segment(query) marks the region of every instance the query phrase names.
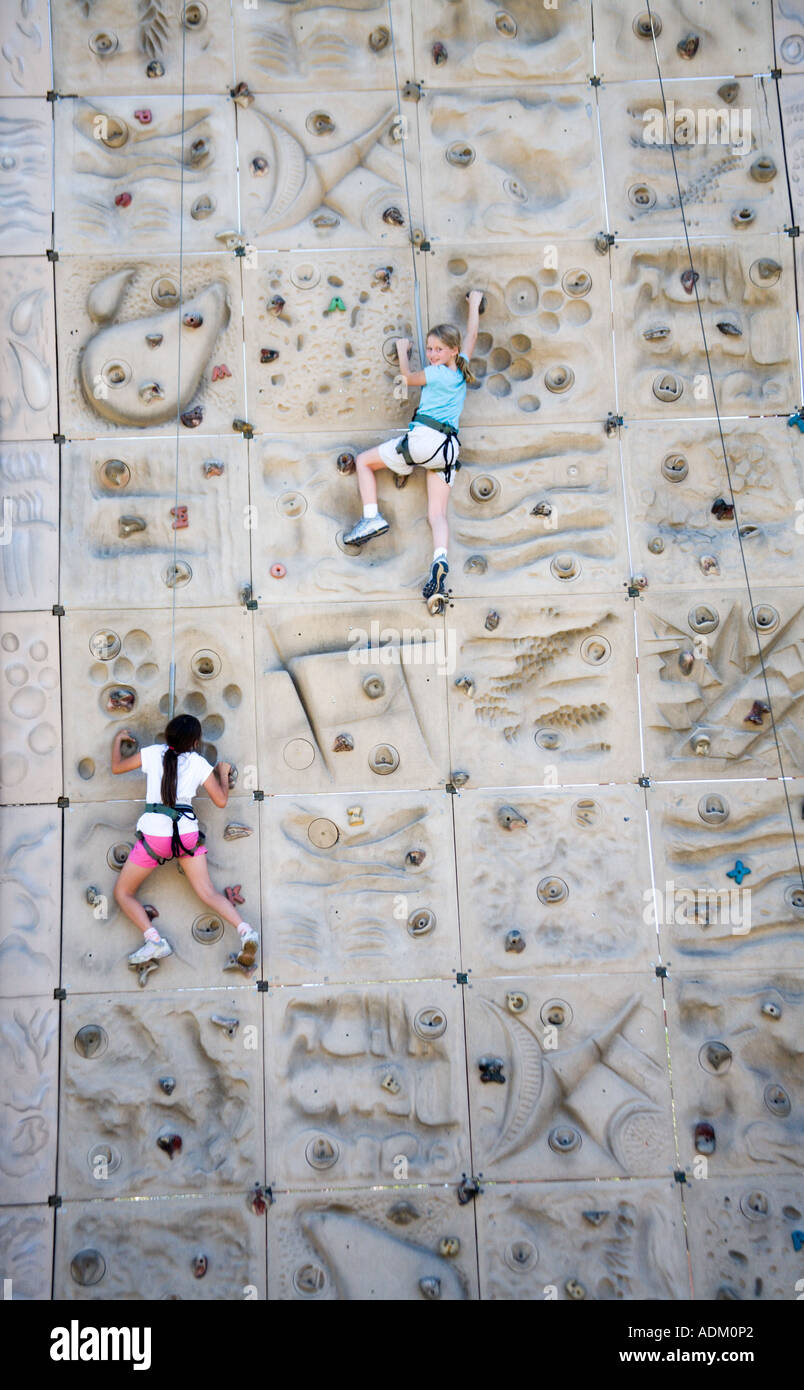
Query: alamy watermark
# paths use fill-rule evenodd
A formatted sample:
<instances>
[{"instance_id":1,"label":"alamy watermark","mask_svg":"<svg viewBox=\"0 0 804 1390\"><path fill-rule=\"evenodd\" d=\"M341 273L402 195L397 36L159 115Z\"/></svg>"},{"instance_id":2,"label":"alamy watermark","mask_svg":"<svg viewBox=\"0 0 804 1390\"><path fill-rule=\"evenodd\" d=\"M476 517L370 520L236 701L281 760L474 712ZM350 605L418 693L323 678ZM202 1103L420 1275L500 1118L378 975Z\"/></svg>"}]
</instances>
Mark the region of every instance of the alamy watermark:
<instances>
[{"instance_id":1,"label":"alamy watermark","mask_svg":"<svg viewBox=\"0 0 804 1390\"><path fill-rule=\"evenodd\" d=\"M351 664L366 665L390 665L403 663L407 665L434 665L439 675L452 675L456 668L457 640L455 631L452 627L433 629L399 629L381 626L378 620L371 620L369 632L361 628L351 628L348 635L349 644L348 659Z\"/></svg>"},{"instance_id":2,"label":"alamy watermark","mask_svg":"<svg viewBox=\"0 0 804 1390\"><path fill-rule=\"evenodd\" d=\"M659 888L643 890L643 920L647 925L696 924L703 928L713 926L728 927L733 935L747 935L751 929L751 890L739 888L727 889L701 889L677 888L672 879L664 884L664 892Z\"/></svg>"},{"instance_id":3,"label":"alamy watermark","mask_svg":"<svg viewBox=\"0 0 804 1390\"><path fill-rule=\"evenodd\" d=\"M658 107L649 107L643 113L643 140L645 144L686 146L706 144L720 144L736 148L743 157L752 150L751 108L714 107L693 109L688 107L677 107L672 98L666 102L666 111Z\"/></svg>"}]
</instances>

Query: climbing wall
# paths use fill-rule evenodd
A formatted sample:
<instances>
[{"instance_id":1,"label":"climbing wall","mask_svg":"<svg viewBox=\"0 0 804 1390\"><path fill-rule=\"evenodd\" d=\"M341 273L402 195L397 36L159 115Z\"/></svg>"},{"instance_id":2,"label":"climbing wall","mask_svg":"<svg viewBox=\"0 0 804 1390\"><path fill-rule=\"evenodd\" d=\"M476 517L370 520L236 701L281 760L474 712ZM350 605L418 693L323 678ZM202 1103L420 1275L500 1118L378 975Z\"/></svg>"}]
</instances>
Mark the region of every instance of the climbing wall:
<instances>
[{"instance_id":1,"label":"climbing wall","mask_svg":"<svg viewBox=\"0 0 804 1390\"><path fill-rule=\"evenodd\" d=\"M6 0L0 37L0 428L3 744L0 765L0 1245L15 1299L793 1299L801 1267L801 955L804 884L796 841L802 796L804 438L787 420L804 399L797 311L804 209L804 0L595 0L198 0ZM227 809L199 800L214 883L235 889L263 944L257 978L224 970L235 934L195 898L175 864L157 871L141 891L176 950L140 987L125 958L140 939L111 896L141 809L142 776L110 774L112 737L126 727L139 747L158 741L170 712L173 661L176 709L200 718L206 755L239 769ZM451 505L450 607L433 618L419 596L432 553L422 478L379 480L390 532L360 553L342 539L359 512L353 457L410 418L393 342L438 321L464 323L469 289L485 293Z\"/></svg>"}]
</instances>

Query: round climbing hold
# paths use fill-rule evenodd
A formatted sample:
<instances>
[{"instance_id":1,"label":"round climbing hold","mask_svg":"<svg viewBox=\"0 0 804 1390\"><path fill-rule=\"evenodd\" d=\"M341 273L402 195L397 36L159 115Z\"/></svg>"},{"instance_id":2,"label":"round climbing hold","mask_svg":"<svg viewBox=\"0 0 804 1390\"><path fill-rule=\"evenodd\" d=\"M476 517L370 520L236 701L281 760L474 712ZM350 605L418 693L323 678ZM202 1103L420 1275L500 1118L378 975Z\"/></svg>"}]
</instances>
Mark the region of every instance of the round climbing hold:
<instances>
[{"instance_id":1,"label":"round climbing hold","mask_svg":"<svg viewBox=\"0 0 804 1390\"><path fill-rule=\"evenodd\" d=\"M545 1002L540 1011L541 1022L546 1026L558 1028L571 1023L574 1015L571 1007L564 999L554 998Z\"/></svg>"},{"instance_id":2,"label":"round climbing hold","mask_svg":"<svg viewBox=\"0 0 804 1390\"><path fill-rule=\"evenodd\" d=\"M580 1132L570 1125L561 1125L553 1128L548 1135L548 1145L555 1153L567 1154L575 1151L581 1147L582 1142Z\"/></svg>"},{"instance_id":3,"label":"round climbing hold","mask_svg":"<svg viewBox=\"0 0 804 1390\"><path fill-rule=\"evenodd\" d=\"M574 556L567 554L560 554L555 556L550 565L551 572L556 579L567 581L575 579L581 572L580 564Z\"/></svg>"},{"instance_id":4,"label":"round climbing hold","mask_svg":"<svg viewBox=\"0 0 804 1390\"><path fill-rule=\"evenodd\" d=\"M185 5L182 16L182 26L191 31L199 29L204 25L207 19L207 8L202 0L193 0L193 2Z\"/></svg>"},{"instance_id":5,"label":"round climbing hold","mask_svg":"<svg viewBox=\"0 0 804 1390\"><path fill-rule=\"evenodd\" d=\"M321 849L330 849L339 841L339 831L337 825L329 819L320 817L311 821L308 827L308 838L312 844Z\"/></svg>"},{"instance_id":6,"label":"round climbing hold","mask_svg":"<svg viewBox=\"0 0 804 1390\"><path fill-rule=\"evenodd\" d=\"M709 794L698 801L698 814L701 820L708 824L723 824L729 818L730 810L727 800L721 794Z\"/></svg>"},{"instance_id":7,"label":"round climbing hold","mask_svg":"<svg viewBox=\"0 0 804 1390\"><path fill-rule=\"evenodd\" d=\"M117 35L111 32L105 31L98 31L91 36L88 41L88 45L93 53L102 58L104 58L115 52L119 46L119 41Z\"/></svg>"},{"instance_id":8,"label":"round climbing hold","mask_svg":"<svg viewBox=\"0 0 804 1390\"><path fill-rule=\"evenodd\" d=\"M770 181L776 176L777 170L776 163L770 155L763 154L757 157L750 166L749 173L754 180L761 183Z\"/></svg>"},{"instance_id":9,"label":"round climbing hold","mask_svg":"<svg viewBox=\"0 0 804 1390\"><path fill-rule=\"evenodd\" d=\"M565 881L558 877L552 876L541 879L537 886L537 896L544 905L554 905L566 901L570 892Z\"/></svg>"},{"instance_id":10,"label":"round climbing hold","mask_svg":"<svg viewBox=\"0 0 804 1390\"><path fill-rule=\"evenodd\" d=\"M485 475L473 479L469 489L470 495L475 502L486 502L498 496L500 491L500 486L498 481L492 477Z\"/></svg>"},{"instance_id":11,"label":"round climbing hold","mask_svg":"<svg viewBox=\"0 0 804 1390\"><path fill-rule=\"evenodd\" d=\"M368 765L373 772L378 775L388 775L397 770L400 760L398 751L391 744L380 744L371 750L368 759Z\"/></svg>"},{"instance_id":12,"label":"round climbing hold","mask_svg":"<svg viewBox=\"0 0 804 1390\"><path fill-rule=\"evenodd\" d=\"M447 61L448 57L448 52L444 43L440 41L436 41L432 46L431 52L433 61L436 66L444 65Z\"/></svg>"},{"instance_id":13,"label":"round climbing hold","mask_svg":"<svg viewBox=\"0 0 804 1390\"><path fill-rule=\"evenodd\" d=\"M663 373L656 377L653 384L653 393L661 402L673 402L679 399L683 393L683 384L678 376L671 373Z\"/></svg>"},{"instance_id":14,"label":"round climbing hold","mask_svg":"<svg viewBox=\"0 0 804 1390\"><path fill-rule=\"evenodd\" d=\"M496 13L495 20L495 26L499 32L505 37L510 38L516 37L518 30L518 26L516 20L506 11L501 10Z\"/></svg>"},{"instance_id":15,"label":"round climbing hold","mask_svg":"<svg viewBox=\"0 0 804 1390\"><path fill-rule=\"evenodd\" d=\"M382 215L382 219L386 224L398 226L404 226L404 218L402 213L398 207L392 205L384 210Z\"/></svg>"},{"instance_id":16,"label":"round climbing hold","mask_svg":"<svg viewBox=\"0 0 804 1390\"><path fill-rule=\"evenodd\" d=\"M275 579L283 579L286 575L286 567L280 562L276 562L271 565L270 570L271 577Z\"/></svg>"},{"instance_id":17,"label":"round climbing hold","mask_svg":"<svg viewBox=\"0 0 804 1390\"><path fill-rule=\"evenodd\" d=\"M548 369L544 376L544 385L551 393L562 393L571 388L575 381L575 374L572 368L564 364L560 364Z\"/></svg>"},{"instance_id":18,"label":"round climbing hold","mask_svg":"<svg viewBox=\"0 0 804 1390\"><path fill-rule=\"evenodd\" d=\"M410 914L407 920L407 932L413 937L420 937L431 933L435 928L437 921L436 915L429 908L420 908Z\"/></svg>"},{"instance_id":19,"label":"round climbing hold","mask_svg":"<svg viewBox=\"0 0 804 1390\"><path fill-rule=\"evenodd\" d=\"M81 1027L75 1035L74 1044L76 1051L85 1058L89 1059L103 1055L108 1046L108 1036L102 1026L98 1024L88 1024Z\"/></svg>"},{"instance_id":20,"label":"round climbing hold","mask_svg":"<svg viewBox=\"0 0 804 1390\"><path fill-rule=\"evenodd\" d=\"M756 215L754 209L746 205L741 205L732 212L731 220L733 225L738 228L747 226L752 224Z\"/></svg>"},{"instance_id":21,"label":"round climbing hold","mask_svg":"<svg viewBox=\"0 0 804 1390\"><path fill-rule=\"evenodd\" d=\"M629 187L627 195L631 205L640 210L645 210L654 207L656 203L656 194L650 186L644 183L637 183Z\"/></svg>"},{"instance_id":22,"label":"round climbing hold","mask_svg":"<svg viewBox=\"0 0 804 1390\"><path fill-rule=\"evenodd\" d=\"M664 459L661 466L661 471L663 475L668 481L675 482L679 482L686 478L689 471L689 467L687 459L683 455L675 454L669 454Z\"/></svg>"},{"instance_id":23,"label":"round climbing hold","mask_svg":"<svg viewBox=\"0 0 804 1390\"><path fill-rule=\"evenodd\" d=\"M473 163L475 159L475 152L473 148L468 142L462 141L458 141L450 144L445 152L445 159L451 164L457 167L467 167Z\"/></svg>"},{"instance_id":24,"label":"round climbing hold","mask_svg":"<svg viewBox=\"0 0 804 1390\"><path fill-rule=\"evenodd\" d=\"M93 1286L101 1281L106 1271L106 1262L101 1253L95 1249L89 1248L80 1251L71 1259L70 1271L73 1281L82 1286Z\"/></svg>"},{"instance_id":25,"label":"round climbing hold","mask_svg":"<svg viewBox=\"0 0 804 1390\"><path fill-rule=\"evenodd\" d=\"M429 1006L418 1011L413 1020L414 1030L419 1037L425 1040L429 1040L443 1036L447 1028L447 1021L444 1011L438 1007Z\"/></svg>"},{"instance_id":26,"label":"round climbing hold","mask_svg":"<svg viewBox=\"0 0 804 1390\"><path fill-rule=\"evenodd\" d=\"M335 124L332 118L327 112L321 111L317 111L312 113L307 117L306 124L306 128L312 133L319 135L326 135L334 132L335 128Z\"/></svg>"},{"instance_id":27,"label":"round climbing hold","mask_svg":"<svg viewBox=\"0 0 804 1390\"><path fill-rule=\"evenodd\" d=\"M368 698L373 700L381 697L385 692L385 683L382 677L377 675L372 674L365 677L362 683L362 687L364 692Z\"/></svg>"},{"instance_id":28,"label":"round climbing hold","mask_svg":"<svg viewBox=\"0 0 804 1390\"><path fill-rule=\"evenodd\" d=\"M340 1150L337 1142L325 1136L318 1136L309 1141L305 1149L305 1157L308 1164L318 1170L325 1170L331 1167L337 1162L340 1155Z\"/></svg>"},{"instance_id":29,"label":"round climbing hold","mask_svg":"<svg viewBox=\"0 0 804 1390\"><path fill-rule=\"evenodd\" d=\"M129 136L129 130L125 121L113 116L105 116L99 128L101 132L100 136L101 142L111 149L121 148L127 141ZM98 120L94 118L93 125Z\"/></svg>"},{"instance_id":30,"label":"round climbing hold","mask_svg":"<svg viewBox=\"0 0 804 1390\"><path fill-rule=\"evenodd\" d=\"M380 52L386 48L390 41L390 32L387 27L381 25L372 30L368 39L368 45L373 52Z\"/></svg>"},{"instance_id":31,"label":"round climbing hold","mask_svg":"<svg viewBox=\"0 0 804 1390\"><path fill-rule=\"evenodd\" d=\"M647 39L658 37L662 30L662 22L660 17L655 13L644 11L635 17L632 27L637 37Z\"/></svg>"},{"instance_id":32,"label":"round climbing hold","mask_svg":"<svg viewBox=\"0 0 804 1390\"><path fill-rule=\"evenodd\" d=\"M269 172L269 162L267 158L263 156L256 156L252 158L250 165L251 172L254 177L263 177Z\"/></svg>"}]
</instances>

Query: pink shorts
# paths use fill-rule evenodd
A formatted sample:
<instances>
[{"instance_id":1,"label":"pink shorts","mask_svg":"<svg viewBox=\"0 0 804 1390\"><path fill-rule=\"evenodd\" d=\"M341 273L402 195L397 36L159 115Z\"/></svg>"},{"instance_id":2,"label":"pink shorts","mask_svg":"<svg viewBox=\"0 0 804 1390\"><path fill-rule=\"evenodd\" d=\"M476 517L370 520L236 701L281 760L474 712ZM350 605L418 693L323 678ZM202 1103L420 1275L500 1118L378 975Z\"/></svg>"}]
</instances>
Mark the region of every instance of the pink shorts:
<instances>
[{"instance_id":1,"label":"pink shorts","mask_svg":"<svg viewBox=\"0 0 804 1390\"><path fill-rule=\"evenodd\" d=\"M172 837L149 835L147 839L149 844L158 856L168 860L172 858ZM145 867L155 866L156 862L148 853L141 841L137 840L128 857L128 862ZM197 831L183 836L182 841L188 848L180 853L179 857L190 857L189 851L193 851L198 839ZM198 855L203 855L207 853L206 847L202 845L194 852Z\"/></svg>"}]
</instances>

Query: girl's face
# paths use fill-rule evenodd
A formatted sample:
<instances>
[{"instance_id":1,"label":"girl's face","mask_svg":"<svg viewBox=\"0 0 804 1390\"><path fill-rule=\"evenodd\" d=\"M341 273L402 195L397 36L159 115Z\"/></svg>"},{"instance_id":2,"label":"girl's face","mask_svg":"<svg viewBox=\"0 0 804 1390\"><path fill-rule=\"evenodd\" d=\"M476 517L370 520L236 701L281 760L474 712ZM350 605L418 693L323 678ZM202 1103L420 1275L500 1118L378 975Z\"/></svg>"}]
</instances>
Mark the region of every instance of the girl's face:
<instances>
[{"instance_id":1,"label":"girl's face","mask_svg":"<svg viewBox=\"0 0 804 1390\"><path fill-rule=\"evenodd\" d=\"M444 365L453 368L458 354L457 349L450 348L439 339L433 335L427 337L426 352L429 365Z\"/></svg>"}]
</instances>

